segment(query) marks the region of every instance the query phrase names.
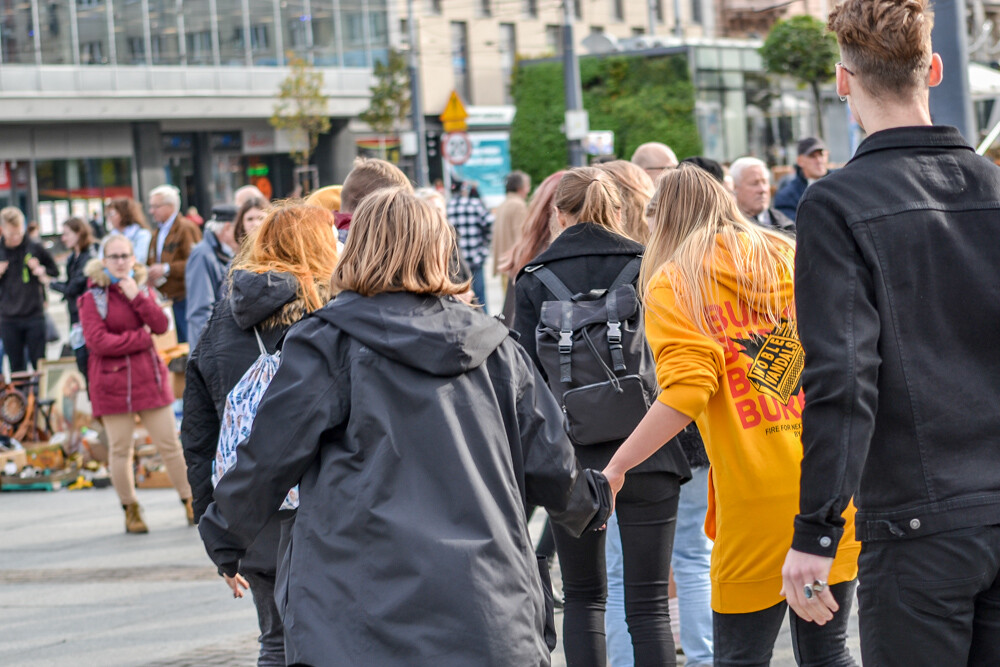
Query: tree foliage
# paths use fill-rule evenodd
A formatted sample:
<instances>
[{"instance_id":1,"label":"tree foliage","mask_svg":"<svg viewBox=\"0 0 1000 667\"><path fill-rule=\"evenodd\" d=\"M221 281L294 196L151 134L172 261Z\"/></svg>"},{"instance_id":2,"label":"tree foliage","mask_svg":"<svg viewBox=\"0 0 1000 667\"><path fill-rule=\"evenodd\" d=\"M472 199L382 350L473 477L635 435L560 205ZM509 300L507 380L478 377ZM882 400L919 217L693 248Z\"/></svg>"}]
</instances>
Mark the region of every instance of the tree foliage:
<instances>
[{"instance_id":1,"label":"tree foliage","mask_svg":"<svg viewBox=\"0 0 1000 667\"><path fill-rule=\"evenodd\" d=\"M324 80L323 74L301 58L293 57L289 61L290 72L280 85L276 103L269 121L274 129L287 131L304 139L302 149L294 148L290 153L293 160L299 167L308 165L311 156L316 150L319 135L329 131L331 126L327 105L327 99L322 91Z\"/></svg>"},{"instance_id":2,"label":"tree foliage","mask_svg":"<svg viewBox=\"0 0 1000 667\"><path fill-rule=\"evenodd\" d=\"M839 52L836 40L821 21L809 15L802 15L776 22L770 31L760 51L766 70L773 74L790 76L812 89L814 99L818 134L824 134L821 102L820 85L829 81L835 76L835 66Z\"/></svg>"},{"instance_id":3,"label":"tree foliage","mask_svg":"<svg viewBox=\"0 0 1000 667\"><path fill-rule=\"evenodd\" d=\"M694 115L695 94L685 55L585 57L580 59L581 80L584 108L588 110L591 129L615 131L615 154L627 160L638 146L649 141L663 142L671 146L679 157L700 154L702 146ZM531 63L519 63L514 75L512 91L517 111L511 130L511 150L513 167L527 172L537 184L551 173L567 167L567 142L560 129L564 121L565 108L561 62L546 61Z\"/></svg>"},{"instance_id":4,"label":"tree foliage","mask_svg":"<svg viewBox=\"0 0 1000 667\"><path fill-rule=\"evenodd\" d=\"M406 57L400 51L390 50L386 62L376 62L374 68L375 83L370 89L371 95L369 107L358 116L381 136L393 133L406 119L410 113L410 79ZM384 143L381 156L385 158Z\"/></svg>"}]
</instances>

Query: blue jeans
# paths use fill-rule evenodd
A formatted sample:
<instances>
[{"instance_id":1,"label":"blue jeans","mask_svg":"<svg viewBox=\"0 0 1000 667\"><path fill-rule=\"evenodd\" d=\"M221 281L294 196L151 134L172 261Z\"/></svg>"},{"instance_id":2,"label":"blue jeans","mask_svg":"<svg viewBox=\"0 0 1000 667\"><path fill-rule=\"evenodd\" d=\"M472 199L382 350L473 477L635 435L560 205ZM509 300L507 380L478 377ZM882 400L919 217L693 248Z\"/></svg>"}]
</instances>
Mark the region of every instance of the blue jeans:
<instances>
[{"instance_id":1,"label":"blue jeans","mask_svg":"<svg viewBox=\"0 0 1000 667\"><path fill-rule=\"evenodd\" d=\"M243 574L250 585L250 589L257 612L260 632L258 639L260 647L258 661L258 667L283 667L286 663L285 659L283 625L276 607L274 597L274 575L247 572Z\"/></svg>"},{"instance_id":2,"label":"blue jeans","mask_svg":"<svg viewBox=\"0 0 1000 667\"><path fill-rule=\"evenodd\" d=\"M172 308L177 336L178 343L184 343L188 341L187 334L186 298L172 301Z\"/></svg>"},{"instance_id":3,"label":"blue jeans","mask_svg":"<svg viewBox=\"0 0 1000 667\"><path fill-rule=\"evenodd\" d=\"M625 618L623 558L620 533L616 513L612 513L607 523L605 549L608 589L605 616L605 625L608 662L611 667L632 667L634 663L633 649Z\"/></svg>"},{"instance_id":4,"label":"blue jeans","mask_svg":"<svg viewBox=\"0 0 1000 667\"><path fill-rule=\"evenodd\" d=\"M487 306L485 280L484 269L483 265L475 268L471 268L472 278L472 282L471 286L474 294L477 300L482 306L483 312L487 312Z\"/></svg>"},{"instance_id":5,"label":"blue jeans","mask_svg":"<svg viewBox=\"0 0 1000 667\"><path fill-rule=\"evenodd\" d=\"M692 468L692 479L681 487L672 559L672 565L679 606L681 645L687 660L686 667L710 667L713 663L713 619L711 607L711 588L710 567L713 542L704 533L704 524L708 502L708 467Z\"/></svg>"}]
</instances>

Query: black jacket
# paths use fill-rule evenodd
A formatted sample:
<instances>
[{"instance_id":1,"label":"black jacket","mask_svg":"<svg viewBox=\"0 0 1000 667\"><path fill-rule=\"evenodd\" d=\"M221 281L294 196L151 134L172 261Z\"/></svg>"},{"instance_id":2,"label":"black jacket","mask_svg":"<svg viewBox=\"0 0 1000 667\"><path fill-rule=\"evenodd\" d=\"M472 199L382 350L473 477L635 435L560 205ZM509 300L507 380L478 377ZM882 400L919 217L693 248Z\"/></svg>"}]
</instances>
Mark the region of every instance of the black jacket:
<instances>
[{"instance_id":1,"label":"black jacket","mask_svg":"<svg viewBox=\"0 0 1000 667\"><path fill-rule=\"evenodd\" d=\"M368 298L348 291L291 329L283 345L281 364L259 407L253 429L234 467L221 480L198 528L211 558L230 573L248 544L281 503L289 487L301 479L300 500L290 543L279 570L274 597L283 619L288 664L464 667L471 665L522 667L549 665L549 652L543 640L543 597L535 554L527 529L525 504L542 505L576 536L610 513L607 481L598 473L581 471L562 428L559 408L524 353L501 323L454 299L390 292Z\"/></svg>"},{"instance_id":2,"label":"black jacket","mask_svg":"<svg viewBox=\"0 0 1000 667\"><path fill-rule=\"evenodd\" d=\"M529 262L527 266L545 264L574 294L608 288L628 262L645 251L643 245L592 223L579 223L564 230L545 251ZM537 355L535 337L543 302L556 298L533 273L521 269L515 281L515 309L514 328L519 335L519 341L544 377L544 372ZM678 443L673 440L632 471L637 472L670 472L690 479L688 466ZM582 465L590 468L604 469L621 444L621 440L608 443L575 448Z\"/></svg>"},{"instance_id":3,"label":"black jacket","mask_svg":"<svg viewBox=\"0 0 1000 667\"><path fill-rule=\"evenodd\" d=\"M810 185L799 206L799 218L810 221L799 230L796 263L796 300L800 338L805 351L801 513L795 521L794 549L832 557L840 536L841 513L855 492L857 537L862 541L918 537L951 529L1000 523L1000 302L1000 168L974 153L955 128L927 126L884 130L868 136L847 166Z\"/></svg>"},{"instance_id":4,"label":"black jacket","mask_svg":"<svg viewBox=\"0 0 1000 667\"><path fill-rule=\"evenodd\" d=\"M48 275L56 278L59 274L59 268L45 248L25 235L21 244L13 248L9 248L0 240L0 261L9 262L7 269L0 278L0 319L19 319L23 320L43 317L45 310L45 294L43 285L27 266L28 257L36 257L45 268Z\"/></svg>"},{"instance_id":5,"label":"black jacket","mask_svg":"<svg viewBox=\"0 0 1000 667\"><path fill-rule=\"evenodd\" d=\"M94 246L81 252L74 251L67 260L66 267L67 281L50 283L50 287L55 291L63 294L66 302L71 324L79 323L79 316L77 304L77 300L87 289L87 278L84 269L88 261L95 257Z\"/></svg>"},{"instance_id":6,"label":"black jacket","mask_svg":"<svg viewBox=\"0 0 1000 667\"><path fill-rule=\"evenodd\" d=\"M195 520L199 520L213 499L212 472L227 395L260 354L253 327L257 326L268 352L274 352L294 319L275 317L297 301L296 280L288 274L271 273L261 274L238 271L234 275L232 293L218 304L187 364L181 437L192 491ZM241 563L241 571L275 574L277 567L277 555L280 532L280 519L292 512L282 512L282 517L275 515L257 537Z\"/></svg>"},{"instance_id":7,"label":"black jacket","mask_svg":"<svg viewBox=\"0 0 1000 667\"><path fill-rule=\"evenodd\" d=\"M786 216L790 221L794 223L796 219L796 211L801 198L809 184L801 168L796 165L794 175L782 183L777 192L773 200L773 207Z\"/></svg>"}]
</instances>

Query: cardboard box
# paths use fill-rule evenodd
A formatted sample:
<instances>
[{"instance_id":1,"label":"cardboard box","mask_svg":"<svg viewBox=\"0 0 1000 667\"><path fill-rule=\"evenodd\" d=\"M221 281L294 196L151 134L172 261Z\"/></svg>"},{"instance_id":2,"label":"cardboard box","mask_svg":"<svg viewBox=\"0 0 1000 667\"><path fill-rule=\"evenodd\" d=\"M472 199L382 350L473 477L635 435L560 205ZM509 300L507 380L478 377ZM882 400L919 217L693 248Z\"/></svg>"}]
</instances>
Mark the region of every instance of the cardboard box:
<instances>
[{"instance_id":1,"label":"cardboard box","mask_svg":"<svg viewBox=\"0 0 1000 667\"><path fill-rule=\"evenodd\" d=\"M2 450L0 453L0 471L4 470L8 462L12 462L16 465L17 473L27 464L27 456L25 450Z\"/></svg>"},{"instance_id":2,"label":"cardboard box","mask_svg":"<svg viewBox=\"0 0 1000 667\"><path fill-rule=\"evenodd\" d=\"M164 488L172 488L172 484L164 468L151 471L142 471L136 475L136 487L141 489Z\"/></svg>"},{"instance_id":3,"label":"cardboard box","mask_svg":"<svg viewBox=\"0 0 1000 667\"><path fill-rule=\"evenodd\" d=\"M62 470L65 466L65 453L60 445L41 442L31 443L22 443L25 449L27 464L40 469L57 470Z\"/></svg>"}]
</instances>

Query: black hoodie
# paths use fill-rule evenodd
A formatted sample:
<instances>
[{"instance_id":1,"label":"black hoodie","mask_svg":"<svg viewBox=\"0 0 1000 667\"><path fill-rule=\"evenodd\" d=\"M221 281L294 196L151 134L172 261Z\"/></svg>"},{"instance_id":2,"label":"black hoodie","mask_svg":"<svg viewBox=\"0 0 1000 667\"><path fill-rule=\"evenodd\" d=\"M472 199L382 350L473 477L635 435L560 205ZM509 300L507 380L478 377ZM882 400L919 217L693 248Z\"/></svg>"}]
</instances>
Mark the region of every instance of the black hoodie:
<instances>
[{"instance_id":1,"label":"black hoodie","mask_svg":"<svg viewBox=\"0 0 1000 667\"><path fill-rule=\"evenodd\" d=\"M543 505L575 535L606 518L610 508L600 500L607 483L600 475L580 470L563 429L559 408L525 353L499 322L453 299L394 292L367 298L348 292L292 328L283 344L281 365L260 405L252 432L235 465L220 482L199 527L210 557L226 571L232 571L247 545L277 508L291 485L300 480L300 502L290 545L279 570L274 597L285 623L286 660L290 663L329 664L334 655L341 664L524 667L550 664L542 634L544 609L537 565L527 527L525 504Z\"/></svg>"},{"instance_id":2,"label":"black hoodie","mask_svg":"<svg viewBox=\"0 0 1000 667\"><path fill-rule=\"evenodd\" d=\"M50 277L58 277L59 270L52 257L41 244L25 236L21 243L13 248L9 248L0 239L0 261L9 262L7 269L0 278L0 319L15 319L24 320L43 317L45 312L45 294L43 285L27 266L29 259L33 257L38 259Z\"/></svg>"}]
</instances>

